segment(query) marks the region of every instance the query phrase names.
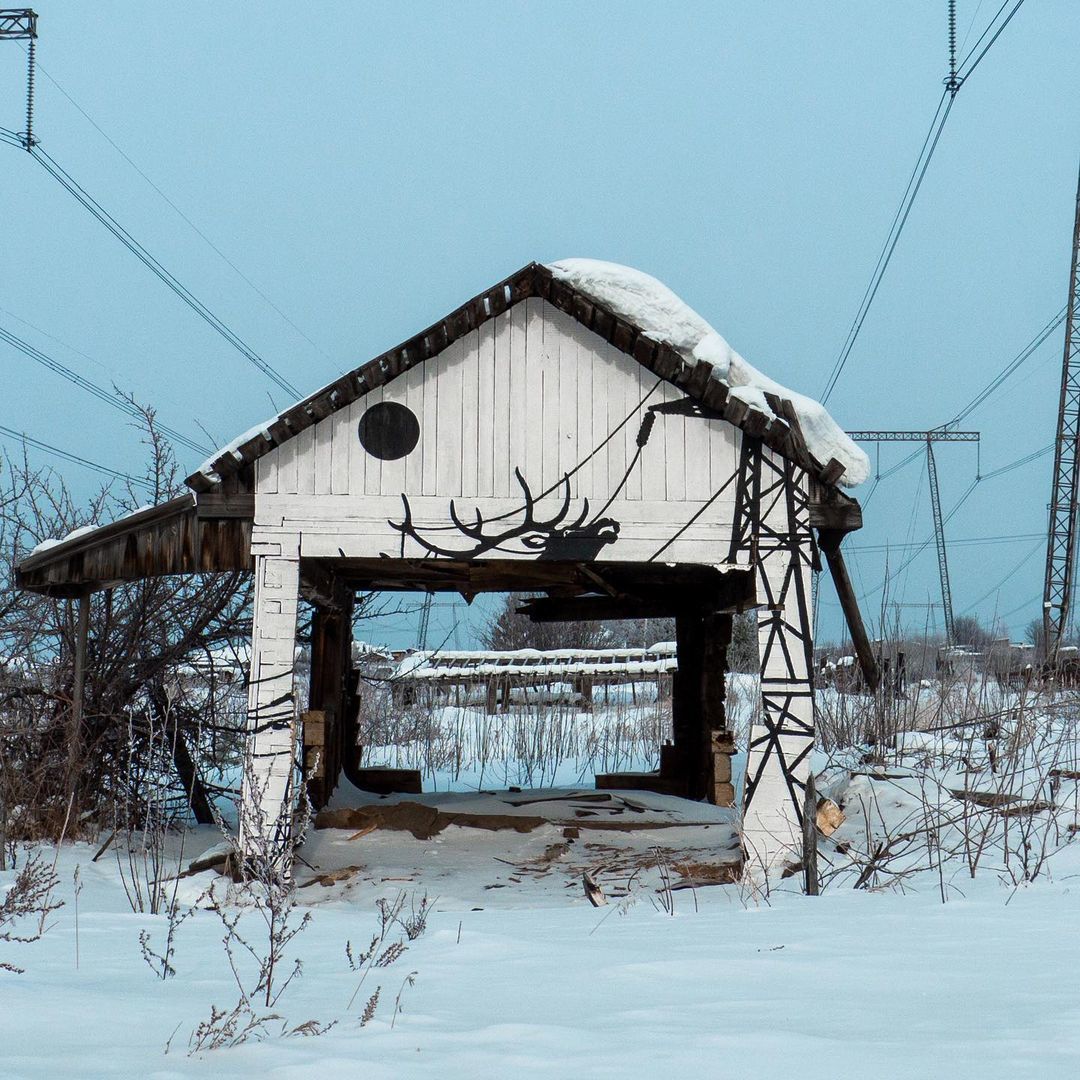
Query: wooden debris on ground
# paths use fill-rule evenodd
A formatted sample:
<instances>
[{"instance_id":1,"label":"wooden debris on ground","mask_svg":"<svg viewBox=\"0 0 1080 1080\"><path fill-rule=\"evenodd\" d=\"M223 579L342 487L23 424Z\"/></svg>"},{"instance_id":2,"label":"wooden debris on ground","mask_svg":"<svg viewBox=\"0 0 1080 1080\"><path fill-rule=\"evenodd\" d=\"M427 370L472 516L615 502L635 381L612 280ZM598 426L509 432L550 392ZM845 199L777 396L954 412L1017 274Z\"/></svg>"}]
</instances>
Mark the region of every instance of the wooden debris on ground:
<instances>
[{"instance_id":1,"label":"wooden debris on ground","mask_svg":"<svg viewBox=\"0 0 1080 1080\"><path fill-rule=\"evenodd\" d=\"M421 802L409 801L321 811L315 818L315 828L356 829L351 839L356 839L377 828L409 831L418 839L426 840L452 825L496 831L511 830L525 834L544 824L567 825L565 813L572 814L572 829L631 831L690 827L707 828L718 822L698 822L681 820L676 816L664 817L665 812L628 796L606 792L585 791L521 799L504 799L507 805L516 808L553 804L565 808L563 815L549 814L545 816L445 810Z\"/></svg>"},{"instance_id":2,"label":"wooden debris on ground","mask_svg":"<svg viewBox=\"0 0 1080 1080\"><path fill-rule=\"evenodd\" d=\"M1010 805L1021 801L1019 796L1003 792L984 792L966 789L949 789L950 795L957 800L966 801L983 808L998 808Z\"/></svg>"},{"instance_id":3,"label":"wooden debris on ground","mask_svg":"<svg viewBox=\"0 0 1080 1080\"><path fill-rule=\"evenodd\" d=\"M584 891L586 897L594 907L606 906L607 900L603 892L589 871L584 871L582 875L582 880Z\"/></svg>"},{"instance_id":4,"label":"wooden debris on ground","mask_svg":"<svg viewBox=\"0 0 1080 1080\"><path fill-rule=\"evenodd\" d=\"M190 862L186 872L180 876L190 876L211 869L227 872L227 867L237 854L232 842L226 841L209 849Z\"/></svg>"},{"instance_id":5,"label":"wooden debris on ground","mask_svg":"<svg viewBox=\"0 0 1080 1080\"><path fill-rule=\"evenodd\" d=\"M1000 810L1001 817L1010 817L1008 818L1034 814L1055 808L1052 802L1044 800L1033 800L1033 801L1017 805L1012 805Z\"/></svg>"},{"instance_id":6,"label":"wooden debris on ground","mask_svg":"<svg viewBox=\"0 0 1080 1080\"><path fill-rule=\"evenodd\" d=\"M1023 796L1002 792L982 792L965 789L949 789L952 796L960 801L967 801L981 808L996 810L1004 817L1012 817L1028 815L1054 809L1054 803L1044 800L1025 800Z\"/></svg>"},{"instance_id":7,"label":"wooden debris on ground","mask_svg":"<svg viewBox=\"0 0 1080 1080\"><path fill-rule=\"evenodd\" d=\"M739 880L742 868L741 861L720 863L690 862L673 862L672 867L682 880L671 887L673 891L697 887L730 884Z\"/></svg>"},{"instance_id":8,"label":"wooden debris on ground","mask_svg":"<svg viewBox=\"0 0 1080 1080\"><path fill-rule=\"evenodd\" d=\"M545 818L530 815L484 814L445 811L419 802L408 801L399 803L322 811L315 817L315 828L320 829L334 828L358 830L362 836L370 827L411 832L416 839L427 840L441 832L451 824L493 831L510 830L525 834L548 823Z\"/></svg>"},{"instance_id":9,"label":"wooden debris on ground","mask_svg":"<svg viewBox=\"0 0 1080 1080\"><path fill-rule=\"evenodd\" d=\"M351 865L345 867L321 873L299 886L297 888L307 888L317 884L326 887L330 887L339 882L348 880L364 868L358 865Z\"/></svg>"}]
</instances>

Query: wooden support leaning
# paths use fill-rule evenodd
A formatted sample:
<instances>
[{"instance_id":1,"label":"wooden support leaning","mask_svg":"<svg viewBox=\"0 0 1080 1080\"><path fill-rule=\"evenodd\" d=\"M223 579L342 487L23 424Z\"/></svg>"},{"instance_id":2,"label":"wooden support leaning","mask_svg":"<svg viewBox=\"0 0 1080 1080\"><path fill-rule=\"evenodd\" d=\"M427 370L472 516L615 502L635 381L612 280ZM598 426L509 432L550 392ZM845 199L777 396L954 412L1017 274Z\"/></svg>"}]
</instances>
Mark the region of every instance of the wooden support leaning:
<instances>
[{"instance_id":1,"label":"wooden support leaning","mask_svg":"<svg viewBox=\"0 0 1080 1080\"><path fill-rule=\"evenodd\" d=\"M880 685L880 670L876 660L862 619L857 600L840 548L843 533L823 529L818 531L820 548L824 552L866 684L872 692Z\"/></svg>"}]
</instances>

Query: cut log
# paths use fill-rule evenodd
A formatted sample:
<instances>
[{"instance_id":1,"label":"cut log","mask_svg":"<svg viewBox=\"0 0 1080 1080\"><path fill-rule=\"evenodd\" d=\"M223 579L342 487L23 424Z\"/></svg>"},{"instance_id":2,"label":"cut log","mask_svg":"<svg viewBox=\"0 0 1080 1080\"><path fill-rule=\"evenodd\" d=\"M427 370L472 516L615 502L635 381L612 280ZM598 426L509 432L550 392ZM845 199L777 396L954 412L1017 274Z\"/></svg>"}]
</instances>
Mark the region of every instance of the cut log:
<instances>
[{"instance_id":1,"label":"cut log","mask_svg":"<svg viewBox=\"0 0 1080 1080\"><path fill-rule=\"evenodd\" d=\"M826 837L830 837L846 819L844 813L834 801L825 797L821 797L818 802L816 816L816 824L819 831Z\"/></svg>"}]
</instances>

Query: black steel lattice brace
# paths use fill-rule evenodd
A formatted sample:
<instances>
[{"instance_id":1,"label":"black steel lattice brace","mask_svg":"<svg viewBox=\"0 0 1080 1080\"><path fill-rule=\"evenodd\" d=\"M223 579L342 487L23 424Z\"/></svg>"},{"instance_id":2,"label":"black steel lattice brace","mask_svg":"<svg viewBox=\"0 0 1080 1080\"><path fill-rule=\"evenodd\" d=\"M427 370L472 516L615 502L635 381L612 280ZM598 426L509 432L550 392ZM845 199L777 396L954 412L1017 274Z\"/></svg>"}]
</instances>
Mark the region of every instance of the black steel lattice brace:
<instances>
[{"instance_id":1,"label":"black steel lattice brace","mask_svg":"<svg viewBox=\"0 0 1080 1080\"><path fill-rule=\"evenodd\" d=\"M758 609L761 693L760 733L752 732L749 747L743 812L750 807L763 777L772 764L776 766L784 780L796 821L801 825L805 784L796 774L812 752L814 741L814 703L812 617L807 588L807 569L818 569L818 557L809 517L809 499L804 471L790 461L773 454L758 440L743 436L730 557L732 562L745 552L755 566L764 607ZM781 658L782 673L768 673L775 658Z\"/></svg>"}]
</instances>

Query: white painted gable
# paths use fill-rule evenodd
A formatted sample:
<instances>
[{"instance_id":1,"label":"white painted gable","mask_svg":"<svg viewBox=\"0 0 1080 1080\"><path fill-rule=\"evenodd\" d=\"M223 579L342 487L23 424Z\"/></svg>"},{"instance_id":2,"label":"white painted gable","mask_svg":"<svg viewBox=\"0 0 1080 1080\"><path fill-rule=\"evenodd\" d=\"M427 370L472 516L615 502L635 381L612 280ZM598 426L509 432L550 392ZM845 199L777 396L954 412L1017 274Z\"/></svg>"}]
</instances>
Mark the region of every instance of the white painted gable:
<instances>
[{"instance_id":1,"label":"white painted gable","mask_svg":"<svg viewBox=\"0 0 1080 1080\"><path fill-rule=\"evenodd\" d=\"M734 482L741 432L723 420L656 410L686 400L685 395L545 301L531 297L489 321L442 352L273 449L256 462L256 533L264 539L277 530L300 535L302 556L359 557L444 555L462 558L594 558L603 561L725 562L733 512ZM383 402L399 402L415 416L420 435L413 450L394 460L381 460L363 448L357 431L364 413ZM463 528L452 521L451 502ZM407 503L412 528L405 528Z\"/></svg>"}]
</instances>

